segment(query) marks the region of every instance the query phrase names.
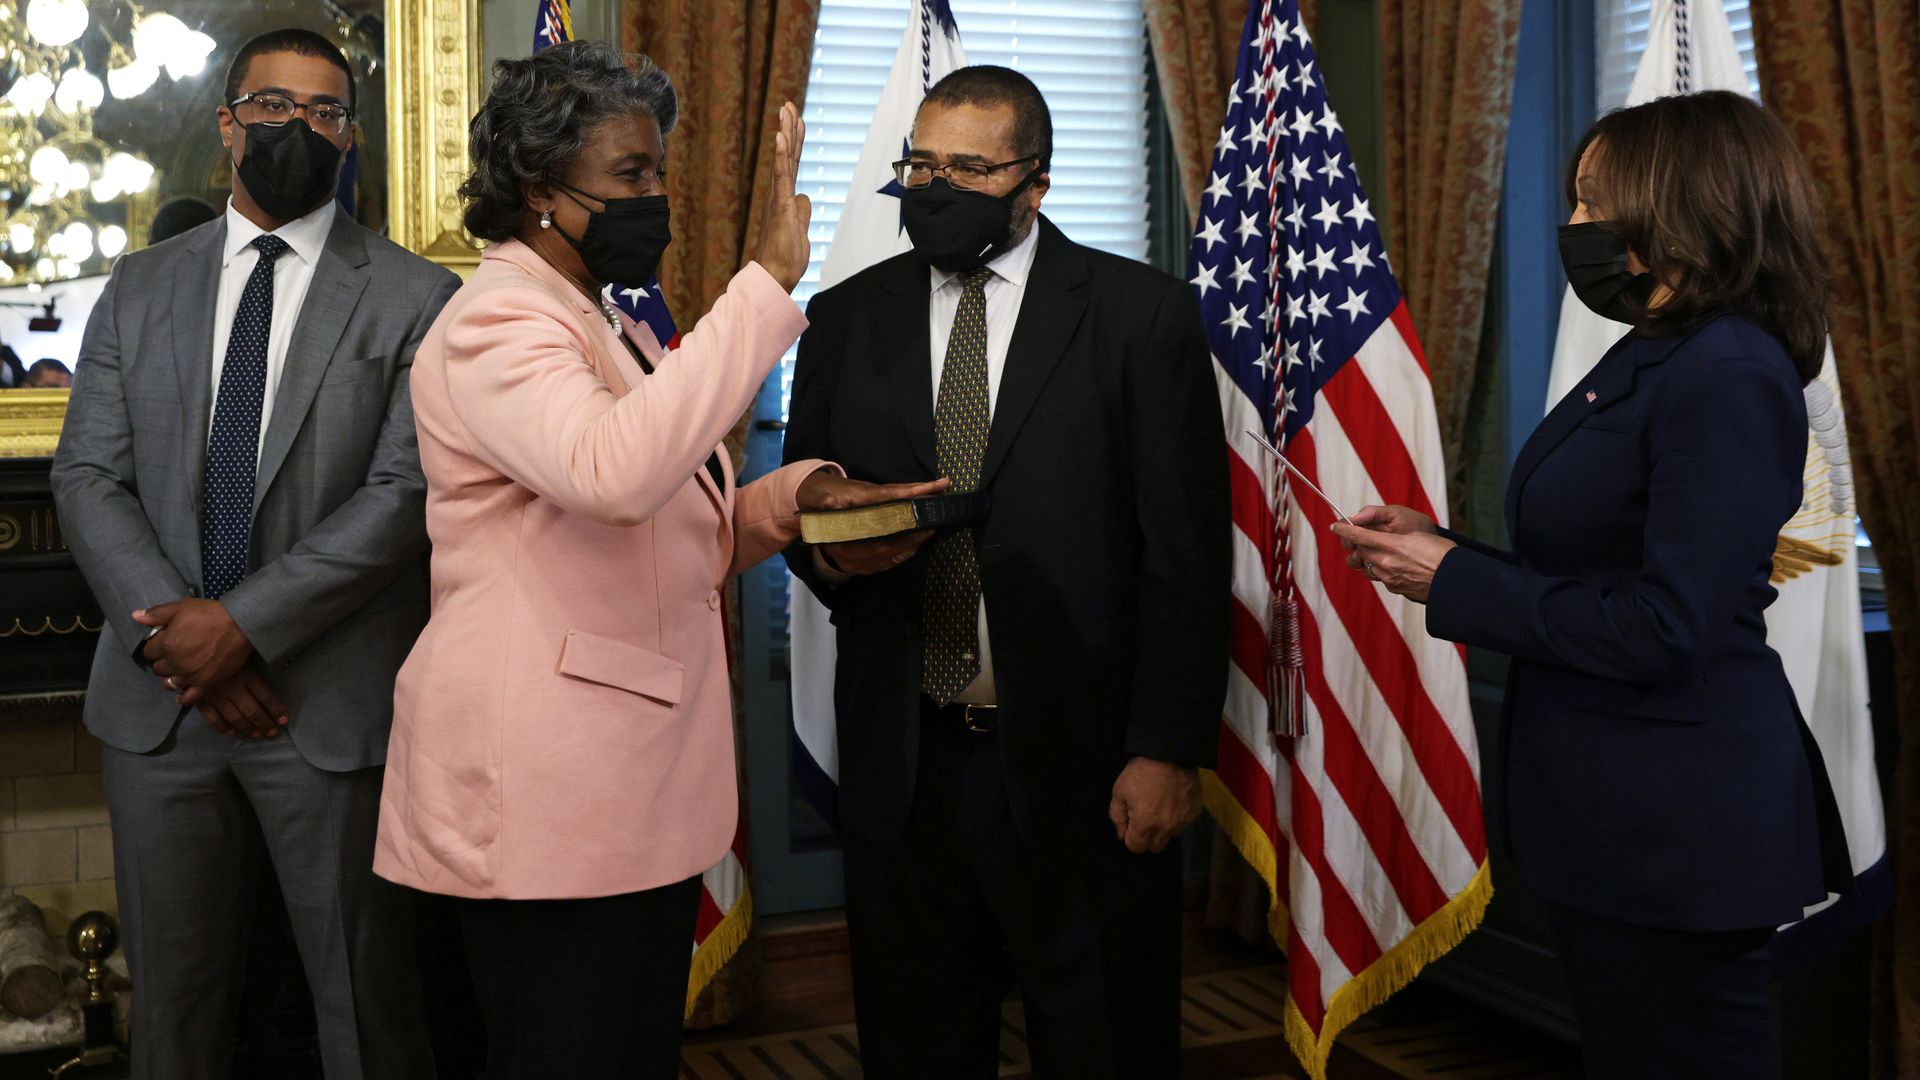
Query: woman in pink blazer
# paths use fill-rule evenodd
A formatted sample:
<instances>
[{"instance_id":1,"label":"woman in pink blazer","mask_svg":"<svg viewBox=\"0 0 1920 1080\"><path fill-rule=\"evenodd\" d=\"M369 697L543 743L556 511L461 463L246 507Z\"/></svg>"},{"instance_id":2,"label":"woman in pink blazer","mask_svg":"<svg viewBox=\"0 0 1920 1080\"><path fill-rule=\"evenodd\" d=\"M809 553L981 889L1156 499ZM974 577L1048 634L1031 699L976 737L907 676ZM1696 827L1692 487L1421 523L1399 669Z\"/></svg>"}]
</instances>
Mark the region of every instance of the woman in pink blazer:
<instances>
[{"instance_id":1,"label":"woman in pink blazer","mask_svg":"<svg viewBox=\"0 0 1920 1080\"><path fill-rule=\"evenodd\" d=\"M432 541L432 616L399 676L374 870L392 882L457 898L496 1077L674 1076L701 874L721 859L734 836L737 808L731 702L719 591L724 580L795 540L798 512L903 497L933 488L857 484L823 461L798 462L737 490L721 441L807 322L788 294L807 266L809 204L792 190L803 128L791 103L781 113L774 196L759 226L759 250L673 353L601 301L606 284L648 282L668 239L662 166L678 108L670 81L649 60L583 41L496 65L489 97L471 128L466 226L492 246L423 340L410 374Z\"/></svg>"}]
</instances>

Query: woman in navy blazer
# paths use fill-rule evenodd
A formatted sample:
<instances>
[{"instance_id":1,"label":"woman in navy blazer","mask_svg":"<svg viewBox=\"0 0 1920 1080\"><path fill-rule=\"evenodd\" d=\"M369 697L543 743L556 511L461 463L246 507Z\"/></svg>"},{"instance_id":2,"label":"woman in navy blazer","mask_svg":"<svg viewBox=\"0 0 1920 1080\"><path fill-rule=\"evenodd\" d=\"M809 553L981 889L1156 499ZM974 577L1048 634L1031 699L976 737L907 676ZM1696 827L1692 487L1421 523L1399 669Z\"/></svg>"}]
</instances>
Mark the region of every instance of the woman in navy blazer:
<instances>
[{"instance_id":1,"label":"woman in navy blazer","mask_svg":"<svg viewBox=\"0 0 1920 1080\"><path fill-rule=\"evenodd\" d=\"M1774 117L1738 94L1709 93L1660 99L1601 119L1582 145L1569 186L1575 213L1560 242L1575 293L1601 313L1635 326L1549 414L1520 452L1506 494L1511 553L1456 536L1406 507L1369 507L1335 530L1352 552L1348 563L1394 592L1426 603L1429 634L1512 656L1503 730L1486 772L1489 811L1524 882L1546 901L1593 1077L1763 1077L1775 1074L1766 948L1774 929L1848 884L1844 841L1825 770L1765 629L1775 537L1799 506L1808 428L1801 390L1819 370L1826 332L1826 278L1808 169Z\"/></svg>"}]
</instances>

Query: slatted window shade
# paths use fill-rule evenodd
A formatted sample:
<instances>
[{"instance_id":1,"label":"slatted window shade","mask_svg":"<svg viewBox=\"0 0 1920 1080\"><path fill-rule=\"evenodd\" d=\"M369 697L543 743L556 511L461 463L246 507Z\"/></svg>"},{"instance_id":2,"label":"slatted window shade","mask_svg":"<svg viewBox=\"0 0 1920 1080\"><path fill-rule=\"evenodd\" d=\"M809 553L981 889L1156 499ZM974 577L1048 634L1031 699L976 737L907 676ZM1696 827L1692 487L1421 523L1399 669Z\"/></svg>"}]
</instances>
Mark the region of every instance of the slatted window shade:
<instances>
[{"instance_id":1,"label":"slatted window shade","mask_svg":"<svg viewBox=\"0 0 1920 1080\"><path fill-rule=\"evenodd\" d=\"M1053 184L1043 211L1074 240L1139 260L1148 254L1148 215L1146 42L1141 0L951 0L969 63L1010 66L1032 78L1048 101L1054 124ZM910 5L904 0L822 0L806 103L807 134L798 187L812 199L812 262L794 296L803 304L818 288L819 276L874 109L900 43Z\"/></svg>"},{"instance_id":2,"label":"slatted window shade","mask_svg":"<svg viewBox=\"0 0 1920 1080\"><path fill-rule=\"evenodd\" d=\"M1595 44L1598 112L1602 114L1624 105L1643 53L1647 46L1652 0L1595 0L1596 29ZM1736 39L1751 91L1757 96L1759 91L1750 6L1749 0L1723 0L1723 6Z\"/></svg>"}]
</instances>

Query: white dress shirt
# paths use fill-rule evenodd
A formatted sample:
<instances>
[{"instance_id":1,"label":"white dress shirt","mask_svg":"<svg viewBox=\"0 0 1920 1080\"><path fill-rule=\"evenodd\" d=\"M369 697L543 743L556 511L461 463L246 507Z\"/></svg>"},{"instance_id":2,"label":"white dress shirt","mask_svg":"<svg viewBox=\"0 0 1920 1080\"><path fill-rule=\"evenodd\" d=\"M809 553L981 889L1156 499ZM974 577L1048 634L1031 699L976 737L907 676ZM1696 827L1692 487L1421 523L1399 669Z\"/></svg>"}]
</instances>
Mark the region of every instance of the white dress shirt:
<instances>
[{"instance_id":1,"label":"white dress shirt","mask_svg":"<svg viewBox=\"0 0 1920 1080\"><path fill-rule=\"evenodd\" d=\"M986 265L994 274L985 282L989 417L993 413L1011 341L1037 248L1038 224L1037 220L1020 243ZM929 313L933 389L937 409L939 388L951 331L964 289L961 273L950 273L936 269L932 271ZM980 671L977 677L954 700L970 704L993 704L997 702L984 593L978 615Z\"/></svg>"},{"instance_id":2,"label":"white dress shirt","mask_svg":"<svg viewBox=\"0 0 1920 1080\"><path fill-rule=\"evenodd\" d=\"M292 334L336 215L337 204L330 198L323 206L273 232L292 249L279 259L274 269L274 291L259 435L262 445L267 431ZM257 265L261 253L249 245L266 231L235 210L230 202L226 214L227 233L217 297L211 363L211 391L208 426L209 439L230 336L247 281Z\"/></svg>"}]
</instances>

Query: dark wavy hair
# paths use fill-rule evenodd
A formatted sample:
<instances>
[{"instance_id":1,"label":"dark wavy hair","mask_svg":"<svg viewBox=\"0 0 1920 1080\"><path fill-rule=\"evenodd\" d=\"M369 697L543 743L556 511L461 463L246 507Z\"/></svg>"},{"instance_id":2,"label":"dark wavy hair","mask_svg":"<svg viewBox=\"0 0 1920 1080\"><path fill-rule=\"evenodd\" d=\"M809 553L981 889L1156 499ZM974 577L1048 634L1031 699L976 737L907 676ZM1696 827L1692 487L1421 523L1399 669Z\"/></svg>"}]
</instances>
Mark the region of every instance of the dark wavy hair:
<instances>
[{"instance_id":1,"label":"dark wavy hair","mask_svg":"<svg viewBox=\"0 0 1920 1080\"><path fill-rule=\"evenodd\" d=\"M1595 147L1596 216L1621 233L1629 247L1673 295L1639 320L1641 330L1651 333L1681 333L1720 312L1736 312L1779 338L1805 384L1818 376L1829 327L1830 271L1820 240L1822 221L1811 171L1777 118L1747 97L1722 90L1661 98L1602 116L1582 140L1566 175L1569 202L1576 205L1579 162L1589 147Z\"/></svg>"},{"instance_id":2,"label":"dark wavy hair","mask_svg":"<svg viewBox=\"0 0 1920 1080\"><path fill-rule=\"evenodd\" d=\"M527 183L548 179L576 158L594 128L608 120L640 113L653 117L665 137L677 122L677 96L669 77L645 55L625 54L602 41L575 41L557 45L525 58L499 60L493 67L488 96L469 126L469 150L472 172L461 185L466 229L475 236L493 242L511 237L524 225L527 209L524 192Z\"/></svg>"}]
</instances>

